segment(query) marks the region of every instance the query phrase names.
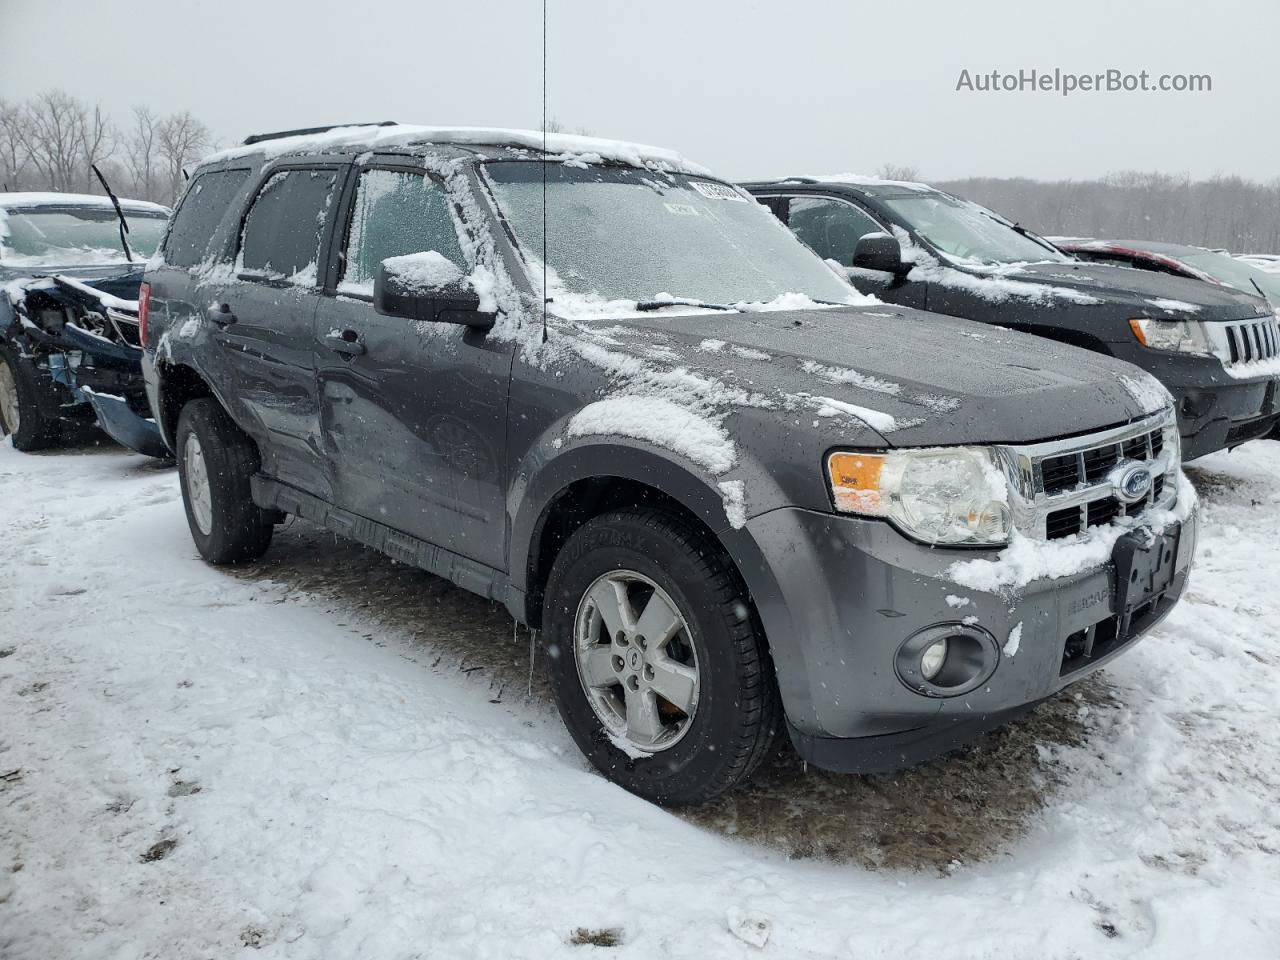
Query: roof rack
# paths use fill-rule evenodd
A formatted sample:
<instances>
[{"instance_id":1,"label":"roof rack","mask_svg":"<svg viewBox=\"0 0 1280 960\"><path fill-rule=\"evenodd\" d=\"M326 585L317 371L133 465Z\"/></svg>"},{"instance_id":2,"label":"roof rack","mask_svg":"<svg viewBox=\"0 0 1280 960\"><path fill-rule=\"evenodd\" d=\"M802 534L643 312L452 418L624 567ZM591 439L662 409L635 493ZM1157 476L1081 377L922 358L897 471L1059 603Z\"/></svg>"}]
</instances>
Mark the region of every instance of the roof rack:
<instances>
[{"instance_id":1,"label":"roof rack","mask_svg":"<svg viewBox=\"0 0 1280 960\"><path fill-rule=\"evenodd\" d=\"M398 125L396 121L382 121L366 123L349 123L312 127L257 134L246 137L243 142L244 147L266 141L295 136L318 134L346 127L375 126L385 127Z\"/></svg>"}]
</instances>

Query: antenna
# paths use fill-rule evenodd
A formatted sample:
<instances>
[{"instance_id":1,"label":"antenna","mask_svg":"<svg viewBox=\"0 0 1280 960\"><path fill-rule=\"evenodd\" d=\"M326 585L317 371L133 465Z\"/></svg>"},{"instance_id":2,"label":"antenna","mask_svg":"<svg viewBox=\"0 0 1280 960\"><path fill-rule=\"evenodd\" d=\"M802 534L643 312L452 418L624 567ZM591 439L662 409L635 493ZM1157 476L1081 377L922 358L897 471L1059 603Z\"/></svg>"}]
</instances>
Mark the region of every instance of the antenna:
<instances>
[{"instance_id":1,"label":"antenna","mask_svg":"<svg viewBox=\"0 0 1280 960\"><path fill-rule=\"evenodd\" d=\"M542 154L541 163L542 185L542 258L543 262L542 285L542 342L546 342L548 338L547 323L547 274L549 267L549 259L547 243L547 0L542 0Z\"/></svg>"}]
</instances>

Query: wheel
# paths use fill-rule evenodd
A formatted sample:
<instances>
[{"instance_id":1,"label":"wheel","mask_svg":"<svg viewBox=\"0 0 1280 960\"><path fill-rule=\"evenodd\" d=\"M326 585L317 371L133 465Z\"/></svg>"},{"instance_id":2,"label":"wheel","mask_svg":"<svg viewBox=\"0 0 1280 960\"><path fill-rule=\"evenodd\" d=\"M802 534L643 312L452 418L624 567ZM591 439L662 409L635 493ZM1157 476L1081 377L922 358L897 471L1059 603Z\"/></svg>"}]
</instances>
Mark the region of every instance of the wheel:
<instances>
[{"instance_id":1,"label":"wheel","mask_svg":"<svg viewBox=\"0 0 1280 960\"><path fill-rule=\"evenodd\" d=\"M584 524L566 541L549 574L544 616L549 676L558 709L577 745L597 769L628 790L656 802L674 805L700 803L734 787L749 776L775 745L782 721L781 707L763 635L738 574L712 536L674 513L651 510L605 514Z\"/></svg>"},{"instance_id":2,"label":"wheel","mask_svg":"<svg viewBox=\"0 0 1280 960\"><path fill-rule=\"evenodd\" d=\"M193 539L202 557L213 564L230 564L258 558L267 548L272 538L274 514L254 504L250 492L250 479L259 469L258 451L252 440L237 427L216 400L205 396L188 402L181 411L176 432L177 462L186 515Z\"/></svg>"},{"instance_id":3,"label":"wheel","mask_svg":"<svg viewBox=\"0 0 1280 960\"><path fill-rule=\"evenodd\" d=\"M60 424L44 417L37 400L39 387L33 367L10 344L0 344L0 420L5 432L12 435L14 448L24 452L42 449L54 443L60 437Z\"/></svg>"}]
</instances>

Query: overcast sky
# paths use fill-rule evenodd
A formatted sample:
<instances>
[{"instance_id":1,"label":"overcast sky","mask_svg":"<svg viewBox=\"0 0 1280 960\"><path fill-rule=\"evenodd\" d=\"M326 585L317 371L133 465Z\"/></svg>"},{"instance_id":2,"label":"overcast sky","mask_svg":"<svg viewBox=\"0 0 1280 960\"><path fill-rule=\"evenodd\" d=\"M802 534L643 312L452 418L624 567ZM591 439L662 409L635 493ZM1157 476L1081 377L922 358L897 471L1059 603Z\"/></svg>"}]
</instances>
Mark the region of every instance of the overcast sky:
<instances>
[{"instance_id":1,"label":"overcast sky","mask_svg":"<svg viewBox=\"0 0 1280 960\"><path fill-rule=\"evenodd\" d=\"M1055 5L1009 0L954 2L699 0L549 0L549 113L568 129L671 147L731 178L874 170L883 163L915 165L925 180L973 175L1088 178L1125 168L1197 175L1231 173L1267 180L1280 176L1278 0L1079 0ZM537 0L164 0L142 6L85 0L0 0L0 35L5 40L3 96L14 100L56 86L125 117L131 104L145 103L162 112L191 109L227 144L251 132L338 122L388 119L429 124L538 127L541 115L541 3ZM1021 69L1211 74L1212 93L1084 93L956 93L960 70L1015 72Z\"/></svg>"}]
</instances>

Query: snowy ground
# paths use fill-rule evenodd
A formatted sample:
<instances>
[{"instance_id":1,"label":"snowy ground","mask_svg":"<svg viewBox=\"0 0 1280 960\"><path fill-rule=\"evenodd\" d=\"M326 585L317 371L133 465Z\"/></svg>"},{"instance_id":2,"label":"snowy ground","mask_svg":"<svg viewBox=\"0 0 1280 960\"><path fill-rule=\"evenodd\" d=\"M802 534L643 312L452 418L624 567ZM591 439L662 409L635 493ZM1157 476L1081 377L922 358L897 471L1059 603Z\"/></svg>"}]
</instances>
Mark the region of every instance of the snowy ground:
<instances>
[{"instance_id":1,"label":"snowy ground","mask_svg":"<svg viewBox=\"0 0 1280 960\"><path fill-rule=\"evenodd\" d=\"M1276 957L1280 935L1280 723L1280 557L1280 443L1263 442L1201 462L1191 473L1204 498L1204 534L1191 592L1164 627L1106 672L972 750L899 776L827 777L782 758L751 788L703 811L678 817L625 794L586 769L529 671L527 636L488 603L299 524L283 530L264 562L234 574L202 565L187 534L173 471L116 451L66 451L31 457L0 446L0 845L0 958L407 957L918 957L945 958ZM734 924L745 937L769 935L763 951L730 933ZM574 938L620 941L615 948L575 945Z\"/></svg>"}]
</instances>

